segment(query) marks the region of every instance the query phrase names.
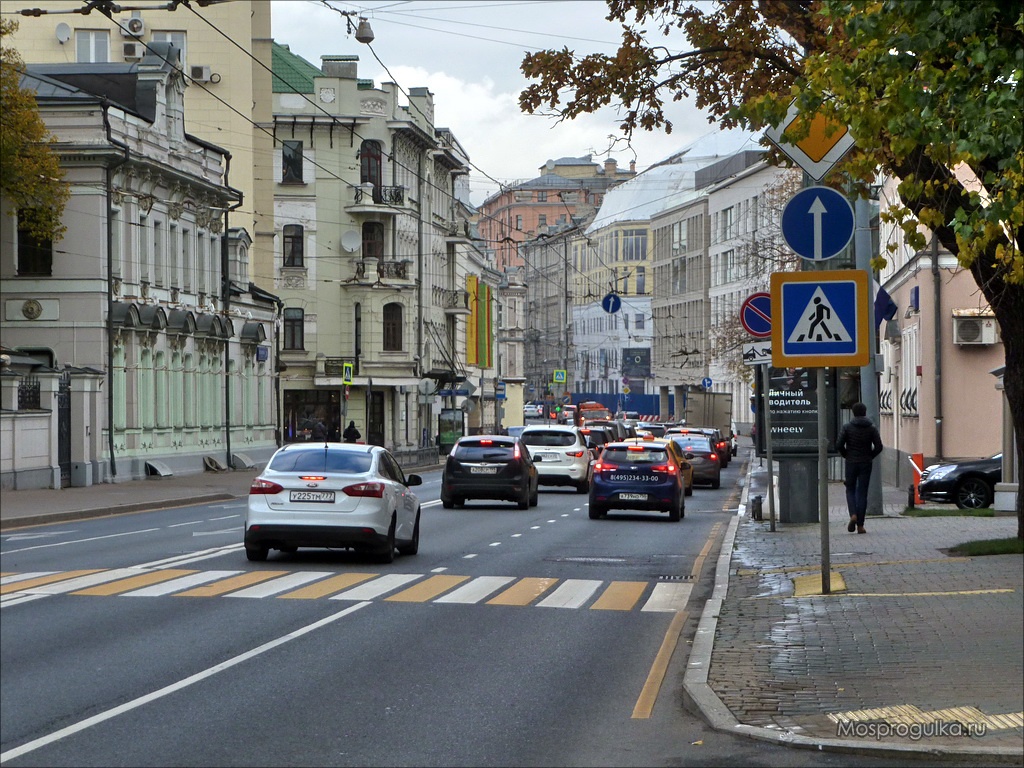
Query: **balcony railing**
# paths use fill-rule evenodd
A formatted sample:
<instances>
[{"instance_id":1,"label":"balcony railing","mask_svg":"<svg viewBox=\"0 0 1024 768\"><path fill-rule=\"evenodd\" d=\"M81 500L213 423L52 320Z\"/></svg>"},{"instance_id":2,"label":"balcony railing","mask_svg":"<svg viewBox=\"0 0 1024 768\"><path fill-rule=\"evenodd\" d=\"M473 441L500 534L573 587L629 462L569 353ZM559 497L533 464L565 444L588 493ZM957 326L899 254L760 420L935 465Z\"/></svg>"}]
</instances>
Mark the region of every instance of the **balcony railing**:
<instances>
[{"instance_id":1,"label":"balcony railing","mask_svg":"<svg viewBox=\"0 0 1024 768\"><path fill-rule=\"evenodd\" d=\"M354 204L361 205L375 204L382 205L404 205L404 186L399 186L362 185L354 187Z\"/></svg>"},{"instance_id":2,"label":"balcony railing","mask_svg":"<svg viewBox=\"0 0 1024 768\"><path fill-rule=\"evenodd\" d=\"M376 262L376 267L370 266L377 260L371 259L364 259L356 262L356 276L358 280L375 279L394 279L409 280L409 261L382 261Z\"/></svg>"},{"instance_id":3,"label":"balcony railing","mask_svg":"<svg viewBox=\"0 0 1024 768\"><path fill-rule=\"evenodd\" d=\"M452 289L440 289L440 304L447 314L471 314L471 309L469 303L469 292L464 290Z\"/></svg>"}]
</instances>

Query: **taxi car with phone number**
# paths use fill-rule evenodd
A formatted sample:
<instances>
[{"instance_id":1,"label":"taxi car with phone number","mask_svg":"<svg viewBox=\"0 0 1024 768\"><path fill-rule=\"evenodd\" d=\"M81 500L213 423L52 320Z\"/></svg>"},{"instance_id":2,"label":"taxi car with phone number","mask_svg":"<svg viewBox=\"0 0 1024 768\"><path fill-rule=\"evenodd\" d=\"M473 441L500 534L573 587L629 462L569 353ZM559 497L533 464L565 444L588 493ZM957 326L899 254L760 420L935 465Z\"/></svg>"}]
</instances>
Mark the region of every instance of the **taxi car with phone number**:
<instances>
[{"instance_id":1,"label":"taxi car with phone number","mask_svg":"<svg viewBox=\"0 0 1024 768\"><path fill-rule=\"evenodd\" d=\"M607 514L610 509L640 510L667 513L670 521L677 522L685 516L685 486L682 474L670 447L663 442L651 440L625 441L606 444L595 464L590 491L588 512L590 519L599 519Z\"/></svg>"},{"instance_id":2,"label":"taxi car with phone number","mask_svg":"<svg viewBox=\"0 0 1024 768\"><path fill-rule=\"evenodd\" d=\"M667 445L670 454L675 460L684 480L685 495L690 497L693 493L694 470L690 460L694 456L688 456L679 443L667 438L661 438L651 435L642 437L628 438L621 441L628 443L644 443L649 442Z\"/></svg>"}]
</instances>

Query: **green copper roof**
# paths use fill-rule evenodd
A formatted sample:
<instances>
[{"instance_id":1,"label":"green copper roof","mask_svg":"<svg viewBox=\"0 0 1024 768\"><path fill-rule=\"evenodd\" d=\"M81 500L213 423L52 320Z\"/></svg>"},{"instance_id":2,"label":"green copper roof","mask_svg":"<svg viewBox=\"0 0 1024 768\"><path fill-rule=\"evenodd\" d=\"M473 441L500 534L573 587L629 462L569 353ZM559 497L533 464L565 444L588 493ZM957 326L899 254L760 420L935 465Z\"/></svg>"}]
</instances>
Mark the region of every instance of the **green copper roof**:
<instances>
[{"instance_id":1,"label":"green copper roof","mask_svg":"<svg viewBox=\"0 0 1024 768\"><path fill-rule=\"evenodd\" d=\"M292 53L287 46L272 42L273 93L300 93L313 94L314 78L324 76L322 71L301 57Z\"/></svg>"}]
</instances>

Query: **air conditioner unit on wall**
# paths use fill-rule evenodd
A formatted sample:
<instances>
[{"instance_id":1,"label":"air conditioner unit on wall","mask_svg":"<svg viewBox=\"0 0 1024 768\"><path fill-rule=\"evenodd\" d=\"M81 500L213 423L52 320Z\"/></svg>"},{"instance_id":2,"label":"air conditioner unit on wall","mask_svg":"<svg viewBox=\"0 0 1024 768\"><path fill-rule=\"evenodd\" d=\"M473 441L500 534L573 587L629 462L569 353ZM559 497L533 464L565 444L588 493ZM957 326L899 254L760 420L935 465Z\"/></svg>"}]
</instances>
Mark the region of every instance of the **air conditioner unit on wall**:
<instances>
[{"instance_id":1,"label":"air conditioner unit on wall","mask_svg":"<svg viewBox=\"0 0 1024 768\"><path fill-rule=\"evenodd\" d=\"M120 24L121 30L121 34L126 37L141 37L145 32L145 22L140 16L133 16Z\"/></svg>"},{"instance_id":2,"label":"air conditioner unit on wall","mask_svg":"<svg viewBox=\"0 0 1024 768\"><path fill-rule=\"evenodd\" d=\"M138 42L123 42L123 57L126 61L133 60L140 60L145 55L146 47L144 43Z\"/></svg>"},{"instance_id":3,"label":"air conditioner unit on wall","mask_svg":"<svg viewBox=\"0 0 1024 768\"><path fill-rule=\"evenodd\" d=\"M193 81L204 82L210 82L212 76L211 67L208 65L192 65L189 67L190 77Z\"/></svg>"},{"instance_id":4,"label":"air conditioner unit on wall","mask_svg":"<svg viewBox=\"0 0 1024 768\"><path fill-rule=\"evenodd\" d=\"M962 316L953 318L953 329L954 343L958 345L992 345L999 341L996 320L991 317L976 317Z\"/></svg>"}]
</instances>

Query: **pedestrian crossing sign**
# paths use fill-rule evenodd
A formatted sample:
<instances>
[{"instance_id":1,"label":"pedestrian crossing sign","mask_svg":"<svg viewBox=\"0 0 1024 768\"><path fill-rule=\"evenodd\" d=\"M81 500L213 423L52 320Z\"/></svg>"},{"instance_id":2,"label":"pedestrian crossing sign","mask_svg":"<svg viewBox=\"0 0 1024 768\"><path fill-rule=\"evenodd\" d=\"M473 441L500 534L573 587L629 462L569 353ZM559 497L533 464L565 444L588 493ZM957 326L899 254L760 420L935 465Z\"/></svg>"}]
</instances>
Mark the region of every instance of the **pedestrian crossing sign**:
<instances>
[{"instance_id":1,"label":"pedestrian crossing sign","mask_svg":"<svg viewBox=\"0 0 1024 768\"><path fill-rule=\"evenodd\" d=\"M841 270L777 273L771 275L772 347L772 363L774 367L858 367L866 365L869 359L869 280L866 270Z\"/></svg>"}]
</instances>

